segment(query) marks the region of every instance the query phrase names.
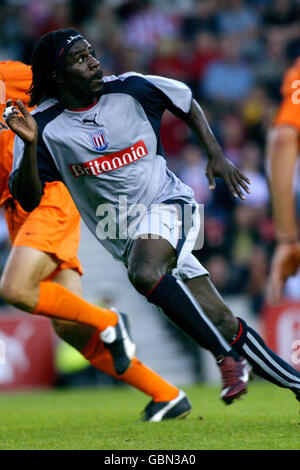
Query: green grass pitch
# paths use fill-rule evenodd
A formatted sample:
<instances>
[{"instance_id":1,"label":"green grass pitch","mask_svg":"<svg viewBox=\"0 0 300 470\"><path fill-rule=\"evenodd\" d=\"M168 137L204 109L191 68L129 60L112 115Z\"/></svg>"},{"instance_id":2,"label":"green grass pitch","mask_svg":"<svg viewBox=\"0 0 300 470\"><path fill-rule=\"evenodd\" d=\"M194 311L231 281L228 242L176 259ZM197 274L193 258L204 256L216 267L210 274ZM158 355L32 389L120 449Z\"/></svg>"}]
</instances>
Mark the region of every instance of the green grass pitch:
<instances>
[{"instance_id":1,"label":"green grass pitch","mask_svg":"<svg viewBox=\"0 0 300 470\"><path fill-rule=\"evenodd\" d=\"M245 449L291 450L300 448L299 406L292 393L263 382L250 385L248 395L230 406L226 406L219 400L219 388L200 385L184 388L192 403L193 409L187 419L157 423L142 423L138 421L139 414L149 400L143 394L126 387L91 389L72 389L6 394L0 393L0 450L74 449L83 450L214 450Z\"/></svg>"}]
</instances>

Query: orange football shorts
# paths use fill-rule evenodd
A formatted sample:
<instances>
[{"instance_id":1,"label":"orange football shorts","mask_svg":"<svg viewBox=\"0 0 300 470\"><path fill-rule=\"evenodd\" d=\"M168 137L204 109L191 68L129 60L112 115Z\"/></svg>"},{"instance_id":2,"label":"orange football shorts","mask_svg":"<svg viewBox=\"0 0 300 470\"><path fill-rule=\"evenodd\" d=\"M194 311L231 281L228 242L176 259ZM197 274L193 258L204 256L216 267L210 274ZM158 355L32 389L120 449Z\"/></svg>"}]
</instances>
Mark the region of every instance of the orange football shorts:
<instances>
[{"instance_id":1,"label":"orange football shorts","mask_svg":"<svg viewBox=\"0 0 300 470\"><path fill-rule=\"evenodd\" d=\"M83 273L80 261L77 256L78 252L80 237L80 217L76 207L68 191L63 183L59 182L53 182L51 183L46 183L43 196L40 205L30 213L24 211L16 200L9 198L4 204L4 210L10 237L13 246L24 246L31 247L43 252L53 255L59 261L59 270L66 269L75 269L79 274Z\"/></svg>"}]
</instances>

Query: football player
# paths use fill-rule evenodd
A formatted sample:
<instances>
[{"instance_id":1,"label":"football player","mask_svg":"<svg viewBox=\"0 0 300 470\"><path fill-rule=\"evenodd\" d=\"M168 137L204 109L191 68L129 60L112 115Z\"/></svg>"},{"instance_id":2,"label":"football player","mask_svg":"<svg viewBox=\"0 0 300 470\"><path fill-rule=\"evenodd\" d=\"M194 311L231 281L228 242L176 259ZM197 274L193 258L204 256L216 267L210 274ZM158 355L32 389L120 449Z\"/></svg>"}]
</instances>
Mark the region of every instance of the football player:
<instances>
[{"instance_id":1,"label":"football player","mask_svg":"<svg viewBox=\"0 0 300 470\"><path fill-rule=\"evenodd\" d=\"M0 205L3 206L12 245L12 250L1 280L2 294L7 301L26 310L28 292L36 288L42 280L49 280L59 284L78 296L82 296L81 277L82 269L77 256L80 234L80 216L64 184L60 182L47 183L39 206L33 211L29 213L23 210L17 200L12 197L8 187L8 179L12 166L14 133L1 122L2 128L0 135ZM143 419L147 421L158 421L186 416L191 406L184 392L170 384L134 357L129 368L121 375L115 372L111 354L99 336L99 330L81 323L61 320L53 316L52 321L56 334L77 349L96 368L152 397L151 401L144 410ZM6 61L0 63L0 79L5 87L5 93L16 101L20 98L28 106L29 100L28 91L32 81L31 68L20 62ZM70 308L66 303L65 310Z\"/></svg>"},{"instance_id":2,"label":"football player","mask_svg":"<svg viewBox=\"0 0 300 470\"><path fill-rule=\"evenodd\" d=\"M300 72L300 58L286 73L281 88L282 102L267 137L267 155L269 167L269 176L271 196L277 243L272 261L267 293L267 300L272 304L278 303L282 298L282 294L285 283L288 278L296 274L300 265L300 248L295 205L294 183L296 164L299 153L300 123L300 103L299 94Z\"/></svg>"}]
</instances>

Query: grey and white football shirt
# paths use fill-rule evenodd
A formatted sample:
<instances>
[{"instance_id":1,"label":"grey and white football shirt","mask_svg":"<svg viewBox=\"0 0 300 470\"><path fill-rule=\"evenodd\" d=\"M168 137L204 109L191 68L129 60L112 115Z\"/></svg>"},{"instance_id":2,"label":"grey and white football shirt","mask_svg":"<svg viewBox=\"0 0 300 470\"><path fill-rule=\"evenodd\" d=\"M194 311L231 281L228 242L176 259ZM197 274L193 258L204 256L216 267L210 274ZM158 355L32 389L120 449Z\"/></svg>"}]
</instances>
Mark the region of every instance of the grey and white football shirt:
<instances>
[{"instance_id":1,"label":"grey and white football shirt","mask_svg":"<svg viewBox=\"0 0 300 470\"><path fill-rule=\"evenodd\" d=\"M69 190L82 217L93 234L97 237L97 228L101 219L105 217L116 219L117 239L108 238L99 240L116 258L125 260L130 241L121 231L119 220L109 208L115 209L118 215L121 197L122 205L125 200L129 210L128 225L137 214L130 216L130 209L139 203L148 209L153 204L179 200L191 204L195 203L193 191L179 180L167 167L159 135L162 114L167 109L182 118L190 111L192 96L190 89L181 82L157 76L144 76L135 72L117 76L104 77L103 91L100 98L91 106L85 109L73 110L65 108L55 99L50 99L44 102L32 112L38 124L39 131L38 148L38 163L39 173L42 183L58 180L63 181ZM11 188L13 192L13 179L23 155L24 143L20 138L15 137L13 172L11 176Z\"/></svg>"}]
</instances>

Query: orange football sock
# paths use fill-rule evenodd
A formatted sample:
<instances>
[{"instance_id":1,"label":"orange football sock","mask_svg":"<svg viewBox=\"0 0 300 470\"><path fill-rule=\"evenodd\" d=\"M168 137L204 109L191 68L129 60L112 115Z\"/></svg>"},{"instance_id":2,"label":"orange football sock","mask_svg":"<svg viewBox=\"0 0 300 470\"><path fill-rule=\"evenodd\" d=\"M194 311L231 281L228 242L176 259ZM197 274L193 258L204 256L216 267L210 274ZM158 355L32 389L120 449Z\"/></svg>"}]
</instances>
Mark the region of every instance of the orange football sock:
<instances>
[{"instance_id":1,"label":"orange football sock","mask_svg":"<svg viewBox=\"0 0 300 470\"><path fill-rule=\"evenodd\" d=\"M66 289L65 287L53 282L46 281L40 283L40 293L38 303L36 307L32 313L52 317L83 323L95 327L101 332L109 326L114 326L117 324L118 318L116 313L108 309L101 308L90 303Z\"/></svg>"},{"instance_id":2,"label":"orange football sock","mask_svg":"<svg viewBox=\"0 0 300 470\"><path fill-rule=\"evenodd\" d=\"M114 370L112 358L110 353L104 346L103 342L99 338L99 331L94 333L89 342L81 352L84 357L95 367L105 373L127 384L152 397L155 402L172 400L178 396L179 389L170 384L157 374L138 360L136 357L132 359L131 365L123 375L117 375Z\"/></svg>"}]
</instances>

